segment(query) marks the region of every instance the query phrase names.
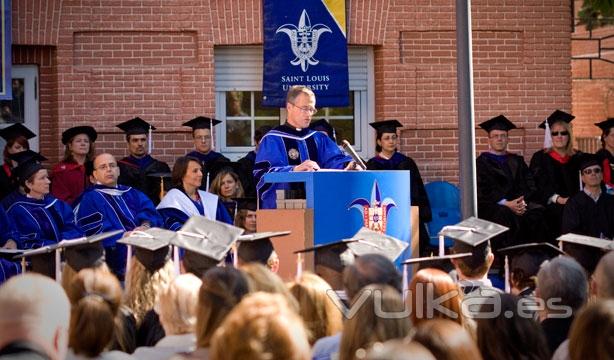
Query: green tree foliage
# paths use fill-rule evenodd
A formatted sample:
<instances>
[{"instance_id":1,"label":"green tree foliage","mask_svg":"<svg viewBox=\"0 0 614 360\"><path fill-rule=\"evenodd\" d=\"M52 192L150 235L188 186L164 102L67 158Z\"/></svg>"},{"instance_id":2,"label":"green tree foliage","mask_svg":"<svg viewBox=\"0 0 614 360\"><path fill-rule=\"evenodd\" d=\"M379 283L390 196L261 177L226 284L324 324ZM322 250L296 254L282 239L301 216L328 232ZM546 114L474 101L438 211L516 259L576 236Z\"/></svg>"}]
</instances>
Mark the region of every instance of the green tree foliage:
<instances>
[{"instance_id":1,"label":"green tree foliage","mask_svg":"<svg viewBox=\"0 0 614 360\"><path fill-rule=\"evenodd\" d=\"M614 0L584 0L583 5L578 14L579 24L584 25L588 31L599 27L614 24Z\"/></svg>"}]
</instances>

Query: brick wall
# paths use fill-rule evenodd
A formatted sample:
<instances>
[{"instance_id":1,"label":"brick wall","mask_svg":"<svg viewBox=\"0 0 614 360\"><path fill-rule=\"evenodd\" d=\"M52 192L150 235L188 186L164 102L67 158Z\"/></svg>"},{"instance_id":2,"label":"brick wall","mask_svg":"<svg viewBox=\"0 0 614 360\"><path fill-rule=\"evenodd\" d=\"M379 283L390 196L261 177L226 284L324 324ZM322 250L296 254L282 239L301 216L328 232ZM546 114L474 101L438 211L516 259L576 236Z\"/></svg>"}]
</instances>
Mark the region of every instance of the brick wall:
<instances>
[{"instance_id":1,"label":"brick wall","mask_svg":"<svg viewBox=\"0 0 614 360\"><path fill-rule=\"evenodd\" d=\"M13 2L15 63L41 63L41 129L49 129L42 137L41 150L56 160L62 151L59 142L59 131L75 124L93 124L102 132L96 148L120 155L125 154L124 138L113 125L135 116L143 117L159 128L154 137L155 145L154 155L168 162L192 148L189 134L179 124L195 115L212 115L215 110L214 98L213 51L215 45L246 45L262 43L262 1L257 0L21 0ZM443 179L458 182L454 0L347 0L350 44L374 46L376 119L397 118L406 126L402 134L401 151L415 158L426 181ZM528 157L541 146L541 132L536 129L538 123L555 108L571 109L570 24L570 2L549 0L474 0L472 16L473 23L476 123L503 112L522 128L512 132L512 149ZM484 136L478 129L478 152L486 148Z\"/></svg>"}]
</instances>

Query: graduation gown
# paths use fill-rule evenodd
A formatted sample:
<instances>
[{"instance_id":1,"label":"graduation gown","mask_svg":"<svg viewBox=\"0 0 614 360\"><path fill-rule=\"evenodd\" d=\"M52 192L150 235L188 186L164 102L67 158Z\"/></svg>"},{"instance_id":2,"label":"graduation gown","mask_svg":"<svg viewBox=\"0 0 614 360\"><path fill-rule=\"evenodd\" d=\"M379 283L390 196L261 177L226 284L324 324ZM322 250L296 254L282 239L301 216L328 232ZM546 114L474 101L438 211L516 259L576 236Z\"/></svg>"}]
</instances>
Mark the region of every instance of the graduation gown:
<instances>
[{"instance_id":1,"label":"graduation gown","mask_svg":"<svg viewBox=\"0 0 614 360\"><path fill-rule=\"evenodd\" d=\"M534 201L536 190L534 179L528 167L521 156L509 153L501 156L486 152L480 155L476 161L478 209L478 216L483 219L495 222L510 228L507 232L499 235L493 243L493 247L497 249L502 247L531 242L542 242L549 232L544 220L544 207ZM523 195L527 206L527 211L521 216L516 215L507 207L498 203L504 200L514 200Z\"/></svg>"},{"instance_id":2,"label":"graduation gown","mask_svg":"<svg viewBox=\"0 0 614 360\"><path fill-rule=\"evenodd\" d=\"M582 154L580 151L564 160L553 151L548 151L540 150L533 155L530 164L530 169L534 177L536 185L536 201L545 207L545 216L549 226L550 232L548 240L552 242L560 235L561 223L564 205L551 202L551 198L555 195L568 198L574 195L578 192L580 187L579 172L579 167Z\"/></svg>"},{"instance_id":3,"label":"graduation gown","mask_svg":"<svg viewBox=\"0 0 614 360\"><path fill-rule=\"evenodd\" d=\"M156 210L151 200L143 193L131 187L120 185L114 188L101 185L94 185L86 190L75 208L74 212L77 223L85 232L88 236L104 232L116 230L130 231L146 222L153 227L162 226L163 220ZM115 242L123 235L120 234L102 241L106 251L106 260L108 265L121 280L125 274L126 258L126 246Z\"/></svg>"},{"instance_id":4,"label":"graduation gown","mask_svg":"<svg viewBox=\"0 0 614 360\"><path fill-rule=\"evenodd\" d=\"M17 184L13 181L12 176L12 168L5 162L0 168L0 200L4 199L8 195L17 189Z\"/></svg>"},{"instance_id":5,"label":"graduation gown","mask_svg":"<svg viewBox=\"0 0 614 360\"><path fill-rule=\"evenodd\" d=\"M260 208L276 208L276 189L290 189L289 184L278 184L264 183L264 175L270 172L290 172L296 166L307 160L315 161L322 169L343 169L353 158L342 153L338 146L326 134L306 128L299 130L286 124L276 127L264 135L260 143L254 170L254 176L257 192L260 197Z\"/></svg>"},{"instance_id":6,"label":"graduation gown","mask_svg":"<svg viewBox=\"0 0 614 360\"><path fill-rule=\"evenodd\" d=\"M51 193L57 198L69 204L73 204L76 200L90 183L88 178L86 175L85 166L74 162L60 162L53 167L50 176L52 182L51 187Z\"/></svg>"},{"instance_id":7,"label":"graduation gown","mask_svg":"<svg viewBox=\"0 0 614 360\"><path fill-rule=\"evenodd\" d=\"M160 203L160 179L156 177L147 176L154 173L170 173L171 171L168 165L164 162L155 159L148 154L144 157L139 159L132 156L125 157L118 162L120 170L120 174L118 179L118 183L126 186L132 187L141 191L155 204ZM167 178L165 181L165 188L170 188L170 183Z\"/></svg>"},{"instance_id":8,"label":"graduation gown","mask_svg":"<svg viewBox=\"0 0 614 360\"><path fill-rule=\"evenodd\" d=\"M570 198L566 205L563 213L562 230L562 234L572 233L600 238L601 237L610 239L614 238L614 195L610 195L602 191L597 203L583 191ZM593 272L597 264L603 253L600 249L593 248L572 244L564 244L564 249L568 254L576 259L589 273Z\"/></svg>"},{"instance_id":9,"label":"graduation gown","mask_svg":"<svg viewBox=\"0 0 614 360\"><path fill-rule=\"evenodd\" d=\"M420 236L420 248L426 250L426 247L429 246L429 236L424 223L432 221L432 215L429 200L418 168L415 162L410 158L396 151L390 159L386 159L378 155L369 160L366 165L368 170L410 170L410 193L412 206L419 206Z\"/></svg>"},{"instance_id":10,"label":"graduation gown","mask_svg":"<svg viewBox=\"0 0 614 360\"><path fill-rule=\"evenodd\" d=\"M157 207L157 209L162 216L164 223L164 228L175 231L180 229L191 216L196 215L201 215L211 220L216 220L232 225L233 222L218 196L201 190L197 190L200 197L200 201L194 201L181 189L174 188L168 192Z\"/></svg>"},{"instance_id":11,"label":"graduation gown","mask_svg":"<svg viewBox=\"0 0 614 360\"><path fill-rule=\"evenodd\" d=\"M597 156L598 160L602 167L603 171L603 180L607 187L614 190L614 155L607 150L603 148L594 154Z\"/></svg>"},{"instance_id":12,"label":"graduation gown","mask_svg":"<svg viewBox=\"0 0 614 360\"><path fill-rule=\"evenodd\" d=\"M82 237L84 233L75 223L71 207L62 201L48 194L41 200L30 198L22 194L15 195L15 202L6 209L7 216L11 219L20 235L17 241L19 249L27 249L36 248L57 243L62 240Z\"/></svg>"},{"instance_id":13,"label":"graduation gown","mask_svg":"<svg viewBox=\"0 0 614 360\"><path fill-rule=\"evenodd\" d=\"M241 166L246 176L241 179L245 194L245 197L256 197L256 186L253 175L256 156L256 151L250 151L246 156L242 158L237 161Z\"/></svg>"},{"instance_id":14,"label":"graduation gown","mask_svg":"<svg viewBox=\"0 0 614 360\"><path fill-rule=\"evenodd\" d=\"M208 190L208 185L207 181L211 183L216 175L216 173L212 172L212 168L217 164L223 163L230 162L230 160L218 152L212 151L206 154L197 151L193 151L185 155L188 157L192 157L198 159L201 163L203 170L203 177L202 184L200 188L201 190L206 191Z\"/></svg>"}]
</instances>

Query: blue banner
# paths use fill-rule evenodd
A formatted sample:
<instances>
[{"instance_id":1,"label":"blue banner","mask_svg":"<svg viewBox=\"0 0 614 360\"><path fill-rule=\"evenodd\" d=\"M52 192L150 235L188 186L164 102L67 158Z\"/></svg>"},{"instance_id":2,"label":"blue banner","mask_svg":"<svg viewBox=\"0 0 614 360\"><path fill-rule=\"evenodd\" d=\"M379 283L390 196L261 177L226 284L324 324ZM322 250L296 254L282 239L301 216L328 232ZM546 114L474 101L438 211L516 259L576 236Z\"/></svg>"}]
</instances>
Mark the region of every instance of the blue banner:
<instances>
[{"instance_id":1,"label":"blue banner","mask_svg":"<svg viewBox=\"0 0 614 360\"><path fill-rule=\"evenodd\" d=\"M341 107L349 105L348 63L345 10L345 0L307 0L299 1L277 0L264 0L264 63L263 86L263 106L284 107L286 94L289 88L294 85L304 85L310 87L316 95L316 107Z\"/></svg>"},{"instance_id":2,"label":"blue banner","mask_svg":"<svg viewBox=\"0 0 614 360\"><path fill-rule=\"evenodd\" d=\"M11 69L12 60L11 51L12 41L11 4L11 0L0 0L0 15L2 24L1 37L2 44L1 49L1 65L0 74L1 78L0 87L0 100L12 100Z\"/></svg>"}]
</instances>

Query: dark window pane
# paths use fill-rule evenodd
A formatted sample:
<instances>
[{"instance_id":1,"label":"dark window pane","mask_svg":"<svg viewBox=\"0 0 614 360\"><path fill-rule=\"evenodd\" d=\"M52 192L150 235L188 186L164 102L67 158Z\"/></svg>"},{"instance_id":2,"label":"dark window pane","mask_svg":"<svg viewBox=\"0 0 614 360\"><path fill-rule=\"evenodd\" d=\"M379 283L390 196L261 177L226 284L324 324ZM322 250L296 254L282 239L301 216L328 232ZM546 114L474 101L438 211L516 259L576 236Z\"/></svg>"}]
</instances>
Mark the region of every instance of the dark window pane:
<instances>
[{"instance_id":1,"label":"dark window pane","mask_svg":"<svg viewBox=\"0 0 614 360\"><path fill-rule=\"evenodd\" d=\"M277 108L263 107L262 104L262 92L254 92L255 104L255 116L274 116L278 117L279 115L279 109Z\"/></svg>"},{"instance_id":2,"label":"dark window pane","mask_svg":"<svg viewBox=\"0 0 614 360\"><path fill-rule=\"evenodd\" d=\"M251 146L251 120L228 120L226 124L226 140L227 146Z\"/></svg>"},{"instance_id":3,"label":"dark window pane","mask_svg":"<svg viewBox=\"0 0 614 360\"><path fill-rule=\"evenodd\" d=\"M329 112L328 111L328 116L353 116L354 114L354 92L350 92L349 98L350 100L349 106L345 107L332 107L328 108ZM317 113L320 115L324 115L324 108Z\"/></svg>"},{"instance_id":4,"label":"dark window pane","mask_svg":"<svg viewBox=\"0 0 614 360\"><path fill-rule=\"evenodd\" d=\"M226 117L249 116L251 109L250 102L250 92L230 91L226 93Z\"/></svg>"},{"instance_id":5,"label":"dark window pane","mask_svg":"<svg viewBox=\"0 0 614 360\"><path fill-rule=\"evenodd\" d=\"M342 140L348 140L351 144L355 144L354 129L354 120L349 119L347 120L331 120L330 123L334 128L336 133L337 143L341 144Z\"/></svg>"},{"instance_id":6,"label":"dark window pane","mask_svg":"<svg viewBox=\"0 0 614 360\"><path fill-rule=\"evenodd\" d=\"M279 120L255 120L255 129L259 129L257 128L267 125L265 126L270 126L272 129L280 124Z\"/></svg>"},{"instance_id":7,"label":"dark window pane","mask_svg":"<svg viewBox=\"0 0 614 360\"><path fill-rule=\"evenodd\" d=\"M12 78L12 89L13 99L0 101L0 123L7 123L11 124L16 123L24 123L24 109L25 105L24 86L24 78Z\"/></svg>"}]
</instances>

